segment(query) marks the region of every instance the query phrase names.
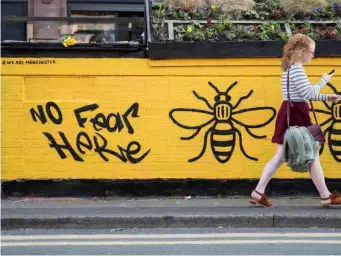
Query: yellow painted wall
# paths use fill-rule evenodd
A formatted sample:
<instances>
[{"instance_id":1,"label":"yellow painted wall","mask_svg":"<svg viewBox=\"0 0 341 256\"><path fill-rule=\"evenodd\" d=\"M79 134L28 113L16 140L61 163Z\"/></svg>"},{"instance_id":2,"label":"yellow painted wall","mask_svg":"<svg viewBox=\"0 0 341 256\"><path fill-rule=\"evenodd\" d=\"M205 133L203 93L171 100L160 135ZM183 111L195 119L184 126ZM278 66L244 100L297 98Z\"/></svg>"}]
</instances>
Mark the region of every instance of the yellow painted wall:
<instances>
[{"instance_id":1,"label":"yellow painted wall","mask_svg":"<svg viewBox=\"0 0 341 256\"><path fill-rule=\"evenodd\" d=\"M1 96L2 111L1 134L2 180L29 179L55 179L59 178L82 179L135 179L180 178L238 179L259 178L265 164L275 151L275 145L270 142L273 132L275 120L259 128L250 129L255 135L267 135L266 139L257 139L250 136L244 127L240 126L230 116L228 119L242 135L242 143L247 154L258 159L256 162L245 157L240 150L239 137L233 139L233 135L214 135L214 141L229 141L235 146L230 159L224 163L220 163L213 154L209 135L206 151L201 158L193 162L187 161L197 156L203 148L205 133L214 123L204 126L196 137L190 140L183 140L179 138L191 136L197 129L188 130L175 124L170 117L170 111L180 108L171 115L184 126L198 127L214 116L204 101L199 99L193 94L193 90L201 97L205 97L212 106L216 91L208 85L209 80L223 92L235 81L239 83L228 93L231 97L230 104L235 105L239 98L246 95L253 89L253 94L232 111L232 117L250 126L264 123L272 118L273 112L270 108L278 109L282 101L281 96L279 59L162 60L156 61L145 59L61 59L3 58L2 63ZM321 58L313 61L306 69L313 83L318 82L323 73L336 69L336 73L332 81L334 87L341 92L341 58ZM328 178L341 178L341 155L333 157L327 144L321 157L325 173ZM76 161L67 150L63 150L66 154L66 158L62 159L54 148L49 146L48 132L58 143L62 143L59 132L63 133L81 161ZM274 177L281 178L309 177L307 174L295 174L284 165ZM80 119L85 118L84 127L78 122L74 110L93 104L97 104L98 108L80 113ZM38 110L38 105L42 106L43 112L46 116L46 124L42 123L37 116L34 122L30 109ZM107 140L106 162L95 149L94 135L97 140L98 148L103 147L103 139ZM333 115L322 103L317 103L315 107L328 112L319 115L320 122L326 120ZM232 129L229 124L224 123L216 127L213 132L219 130L223 132ZM323 128L341 129L341 124L335 121L324 126ZM84 146L87 142L84 132L89 136L92 145L90 151ZM109 115L111 132L103 128ZM54 124L46 113L46 105L51 111L50 115L56 119ZM76 139L80 132L82 145L77 148ZM237 111L252 108L262 108L241 113ZM56 110L56 104L62 115L62 122ZM333 92L326 85L322 92ZM115 122L118 112L122 122ZM333 135L334 139L341 141L340 135ZM97 116L96 126L90 121ZM227 111L232 109L225 106L220 111ZM125 123L122 115L128 111ZM205 114L194 110L205 110ZM126 122L131 125L130 133ZM193 110L184 112L181 108ZM219 112L226 118L226 113ZM336 145L332 150L337 150Z\"/></svg>"}]
</instances>

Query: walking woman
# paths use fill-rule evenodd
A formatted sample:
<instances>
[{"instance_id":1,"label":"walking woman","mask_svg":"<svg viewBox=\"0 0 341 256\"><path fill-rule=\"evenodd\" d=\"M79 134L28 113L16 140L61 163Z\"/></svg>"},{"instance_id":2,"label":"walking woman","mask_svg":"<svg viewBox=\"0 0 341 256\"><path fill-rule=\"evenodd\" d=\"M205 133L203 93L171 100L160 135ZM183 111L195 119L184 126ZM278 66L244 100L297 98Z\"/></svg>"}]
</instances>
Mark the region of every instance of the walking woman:
<instances>
[{"instance_id":1,"label":"walking woman","mask_svg":"<svg viewBox=\"0 0 341 256\"><path fill-rule=\"evenodd\" d=\"M289 91L292 104L290 108L290 126L310 126L312 123L309 114L309 100L318 101L328 101L337 102L340 96L335 94L320 94L320 90L325 84L331 80L332 75L324 74L319 82L313 87L307 77L303 64L308 63L314 57L315 43L310 37L302 34L296 34L291 36L284 47L282 62L282 92L283 102L277 115L275 129L272 142L277 144L277 150L274 156L265 166L257 187L252 191L249 203L254 204L258 203L266 207L273 207L273 205L267 198L264 192L269 181L282 164L284 134L287 128L287 73L289 69ZM333 205L337 205L341 204L341 197L337 192L330 193L326 185L323 172L319 158L319 153L310 166L309 173L321 197L321 204L326 207Z\"/></svg>"}]
</instances>

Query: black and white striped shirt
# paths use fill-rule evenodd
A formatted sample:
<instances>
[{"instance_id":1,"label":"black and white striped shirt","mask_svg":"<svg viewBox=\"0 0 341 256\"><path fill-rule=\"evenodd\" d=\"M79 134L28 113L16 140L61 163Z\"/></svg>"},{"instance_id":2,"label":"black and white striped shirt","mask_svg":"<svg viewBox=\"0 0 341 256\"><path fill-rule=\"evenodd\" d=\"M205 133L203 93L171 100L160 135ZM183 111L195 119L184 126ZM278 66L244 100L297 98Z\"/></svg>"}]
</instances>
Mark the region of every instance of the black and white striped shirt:
<instances>
[{"instance_id":1,"label":"black and white striped shirt","mask_svg":"<svg viewBox=\"0 0 341 256\"><path fill-rule=\"evenodd\" d=\"M328 94L320 94L321 88L328 82L322 78L320 82L313 86L309 81L307 77L306 73L302 65L303 64L295 64L290 67L289 76L289 88L290 100L296 102L308 102L309 100L318 101L328 101ZM282 93L284 101L288 100L287 93L287 71L282 72Z\"/></svg>"}]
</instances>

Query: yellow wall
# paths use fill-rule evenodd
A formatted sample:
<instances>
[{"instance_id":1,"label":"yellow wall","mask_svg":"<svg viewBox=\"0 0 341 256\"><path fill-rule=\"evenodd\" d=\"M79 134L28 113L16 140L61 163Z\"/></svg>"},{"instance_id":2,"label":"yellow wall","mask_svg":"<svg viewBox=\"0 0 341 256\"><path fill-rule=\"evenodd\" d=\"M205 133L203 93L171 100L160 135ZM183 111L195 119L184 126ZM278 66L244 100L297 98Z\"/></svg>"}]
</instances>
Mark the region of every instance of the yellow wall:
<instances>
[{"instance_id":1,"label":"yellow wall","mask_svg":"<svg viewBox=\"0 0 341 256\"><path fill-rule=\"evenodd\" d=\"M197 129L185 129L176 125L170 117L172 109L183 108L211 111L205 103L194 96L193 90L201 97L205 97L212 106L216 92L208 84L209 80L223 92L235 81L239 82L229 93L232 105L236 104L239 98L253 90L253 94L242 102L232 113L234 118L248 125L262 124L271 119L273 114L272 107L277 111L281 103L280 73L279 59L166 60L162 61L153 61L146 59L61 59L4 58L2 62L1 94L2 98L2 140L2 180L29 179L54 179L59 178L82 179L142 179L165 178L199 178L220 179L259 178L263 167L275 151L275 145L270 142L273 132L275 120L259 128L250 129L255 134L268 136L264 139L257 139L250 136L244 128L233 121L234 126L242 133L242 142L247 154L260 160L254 161L247 158L241 153L238 136L233 141L233 135L214 135L214 141L232 141L230 145L235 145L231 158L224 163L220 163L213 155L209 135L205 154L198 161L188 162L188 160L197 156L203 147L205 133L212 124L205 126L197 136L190 140L181 140L180 137L187 137L193 134ZM341 92L341 58L321 58L313 61L306 69L313 83L318 81L323 73L336 69L332 84ZM196 111L174 111L171 116L184 125L198 127L214 116ZM330 178L341 178L341 156L333 157L328 146L324 150L321 159L326 176ZM65 150L66 158L62 160L55 148L49 146L50 142L45 134L49 133L58 143L62 143L59 132L63 133L76 153L84 161L77 161ZM274 177L283 178L308 177L308 174L295 174L284 165ZM82 107L97 104L97 109L82 112L79 118L86 118L83 128L78 122L74 111ZM38 105L42 106L46 119L45 125L38 118L34 122L30 109L38 110ZM103 154L109 161L104 160L95 149L94 135L97 140L98 148L103 147L103 137L108 143L106 149L112 151ZM111 132L100 127L109 116ZM77 135L81 132L82 145L78 145L85 154L81 154L76 144ZM231 129L230 125L224 123L214 130L227 131ZM92 146L91 150L86 149L87 142L84 132L89 136ZM332 116L328 113L318 115L321 122ZM259 110L254 110L238 114L239 109L264 108ZM46 105L55 119L54 124L46 113ZM126 119L131 126L130 132L122 116L128 111ZM316 103L316 109L329 110L321 103ZM334 130L341 129L341 124L336 122L331 126ZM56 104L60 110L62 115L62 122L55 108ZM97 116L96 132L91 120ZM326 86L322 92L333 92ZM122 120L115 122L118 113ZM340 136L334 135L334 139L341 141ZM126 150L130 143L130 154ZM112 154L119 154L120 159ZM322 128L328 128L330 123Z\"/></svg>"}]
</instances>

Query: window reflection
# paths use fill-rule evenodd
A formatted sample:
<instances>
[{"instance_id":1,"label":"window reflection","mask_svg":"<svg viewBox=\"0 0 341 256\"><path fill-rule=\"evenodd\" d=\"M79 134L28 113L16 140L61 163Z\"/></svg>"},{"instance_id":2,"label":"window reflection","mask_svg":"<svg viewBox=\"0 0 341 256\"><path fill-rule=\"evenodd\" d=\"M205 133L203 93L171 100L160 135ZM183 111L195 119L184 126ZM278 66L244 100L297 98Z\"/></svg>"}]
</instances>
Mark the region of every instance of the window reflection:
<instances>
[{"instance_id":1,"label":"window reflection","mask_svg":"<svg viewBox=\"0 0 341 256\"><path fill-rule=\"evenodd\" d=\"M73 35L78 42L83 43L114 43L116 40L115 33L116 23L109 23L105 24L101 23L91 23L89 24L75 23L68 27L70 28L69 34ZM111 18L115 18L116 16L114 12L79 12L75 11L71 13L71 17L81 17L83 18L92 17Z\"/></svg>"},{"instance_id":2,"label":"window reflection","mask_svg":"<svg viewBox=\"0 0 341 256\"><path fill-rule=\"evenodd\" d=\"M54 43L62 41L70 36L77 40L77 44L97 44L130 43L143 43L144 23L144 12L138 10L134 11L128 10L116 10L110 5L109 11L98 11L94 10L97 6L93 5L83 7L83 5L79 6L79 10L69 10L67 14L64 8L53 8L51 1L50 12L44 12L45 9L35 9L31 6L29 13L13 17L13 12L2 13L2 35L4 35L2 41L25 39L30 42L49 42ZM11 27L16 27L21 28L19 35L10 31ZM93 10L82 10L84 8L88 8ZM17 17L21 19L19 23Z\"/></svg>"}]
</instances>

